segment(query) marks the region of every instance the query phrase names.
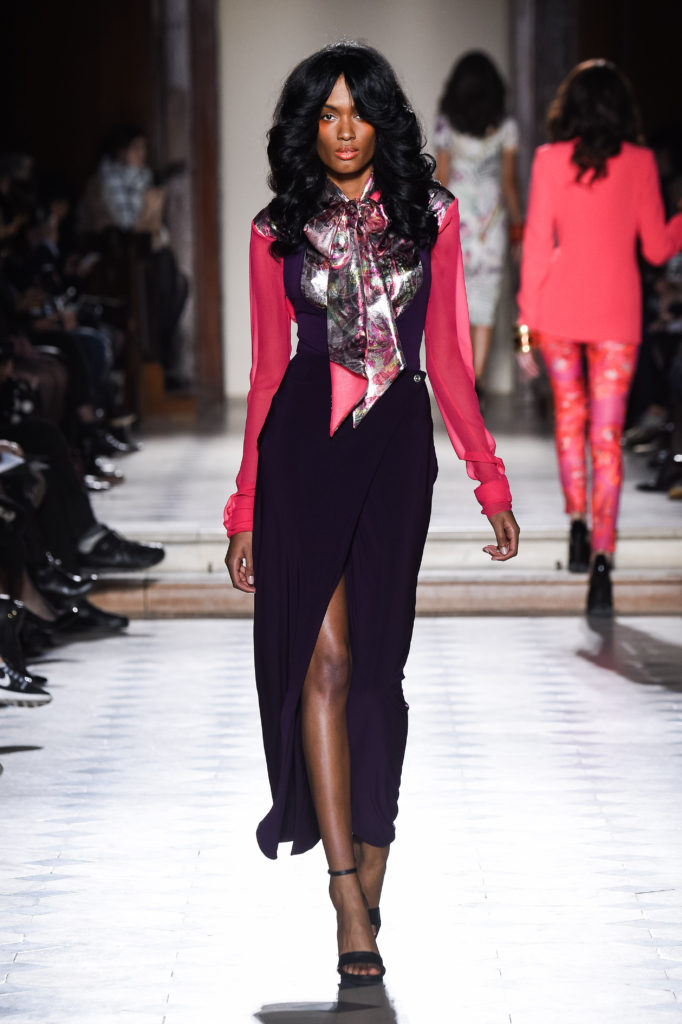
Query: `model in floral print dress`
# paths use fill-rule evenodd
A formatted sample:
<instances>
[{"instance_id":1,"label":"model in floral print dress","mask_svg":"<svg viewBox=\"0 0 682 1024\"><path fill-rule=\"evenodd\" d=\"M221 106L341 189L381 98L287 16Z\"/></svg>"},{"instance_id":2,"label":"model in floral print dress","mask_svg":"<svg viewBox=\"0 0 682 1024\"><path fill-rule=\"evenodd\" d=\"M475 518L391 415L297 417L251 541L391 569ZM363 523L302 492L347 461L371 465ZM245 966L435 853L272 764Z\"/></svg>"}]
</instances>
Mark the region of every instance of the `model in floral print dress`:
<instances>
[{"instance_id":1,"label":"model in floral print dress","mask_svg":"<svg viewBox=\"0 0 682 1024\"><path fill-rule=\"evenodd\" d=\"M516 181L516 152L518 148L518 129L515 121L505 115L505 87L495 67L484 53L469 53L456 64L442 97L434 137L437 161L436 176L457 198L460 212L460 232L474 356L474 369L479 389L483 381L501 289L510 232L509 223L520 231L521 210Z\"/></svg>"}]
</instances>

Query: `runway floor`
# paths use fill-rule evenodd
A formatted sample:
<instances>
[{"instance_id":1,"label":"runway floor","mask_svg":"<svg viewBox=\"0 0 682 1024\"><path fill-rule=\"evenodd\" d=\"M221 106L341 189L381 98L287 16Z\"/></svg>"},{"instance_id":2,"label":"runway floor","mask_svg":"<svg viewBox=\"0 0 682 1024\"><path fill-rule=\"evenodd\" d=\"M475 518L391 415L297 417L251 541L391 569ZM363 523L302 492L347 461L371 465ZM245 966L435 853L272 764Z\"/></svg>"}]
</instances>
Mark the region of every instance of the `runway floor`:
<instances>
[{"instance_id":1,"label":"runway floor","mask_svg":"<svg viewBox=\"0 0 682 1024\"><path fill-rule=\"evenodd\" d=\"M243 451L243 406L237 401L233 412L215 430L202 432L180 429L172 435L166 429L143 436L144 451L119 463L126 476L126 485L93 497L97 518L126 533L141 531L149 537L175 531L213 531L223 539L222 510L228 496L232 491ZM553 437L547 424L540 425L510 399L497 398L486 419L497 441L498 453L505 461L513 494L515 514L525 536L536 531L558 531L563 538L568 529L558 477ZM435 444L439 465L430 528L434 532L488 529L472 491L475 485L454 453L439 413L434 409ZM664 533L682 529L682 502L669 500L665 494L638 492L636 483L653 475L645 457L626 452L624 485L619 516L619 529L623 534L655 526Z\"/></svg>"},{"instance_id":2,"label":"runway floor","mask_svg":"<svg viewBox=\"0 0 682 1024\"><path fill-rule=\"evenodd\" d=\"M406 683L411 726L398 827L382 904L380 947L387 965L386 986L337 998L334 929L322 852L269 862L256 849L253 829L269 804L251 669L249 621L135 621L126 636L65 648L47 669L55 701L40 710L2 710L2 860L0 1014L15 1024L248 1024L316 1024L341 1016L349 1024L650 1024L682 1018L682 633L679 619L623 619L599 634L579 618L418 619Z\"/></svg>"}]
</instances>

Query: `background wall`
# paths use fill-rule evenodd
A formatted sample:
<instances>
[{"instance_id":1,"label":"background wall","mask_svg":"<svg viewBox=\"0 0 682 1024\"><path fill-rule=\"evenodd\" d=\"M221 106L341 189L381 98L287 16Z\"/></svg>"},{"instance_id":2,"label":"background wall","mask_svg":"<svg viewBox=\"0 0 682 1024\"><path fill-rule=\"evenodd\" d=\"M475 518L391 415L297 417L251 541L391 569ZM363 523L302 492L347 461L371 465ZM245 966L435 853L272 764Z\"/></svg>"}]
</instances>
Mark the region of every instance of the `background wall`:
<instances>
[{"instance_id":1,"label":"background wall","mask_svg":"<svg viewBox=\"0 0 682 1024\"><path fill-rule=\"evenodd\" d=\"M509 47L508 0L412 0L343 0L221 0L220 13L221 184L222 192L222 257L226 394L242 397L247 390L250 356L247 253L251 218L267 203L271 195L266 185L265 136L283 80L297 61L327 43L343 37L365 41L382 51L396 68L406 92L422 120L428 137L431 132L437 103L444 80L454 60L469 48L487 49L509 82ZM511 380L508 330L503 330L497 340L500 355L491 357L491 388L506 391Z\"/></svg>"}]
</instances>

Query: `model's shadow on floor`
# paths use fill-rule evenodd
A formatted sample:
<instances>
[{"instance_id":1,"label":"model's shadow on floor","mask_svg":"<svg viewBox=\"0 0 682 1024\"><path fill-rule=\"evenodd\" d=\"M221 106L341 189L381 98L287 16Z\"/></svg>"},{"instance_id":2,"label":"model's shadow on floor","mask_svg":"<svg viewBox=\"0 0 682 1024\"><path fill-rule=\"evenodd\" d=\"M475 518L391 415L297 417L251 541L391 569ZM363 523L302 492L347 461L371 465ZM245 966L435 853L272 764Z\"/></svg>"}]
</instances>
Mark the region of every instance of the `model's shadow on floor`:
<instances>
[{"instance_id":1,"label":"model's shadow on floor","mask_svg":"<svg viewBox=\"0 0 682 1024\"><path fill-rule=\"evenodd\" d=\"M339 990L337 1002L329 1003L291 1003L266 1005L254 1015L254 1019L264 1024L329 1024L330 1017L343 1015L346 1024L399 1024L397 1015L384 985L376 985L363 988Z\"/></svg>"},{"instance_id":2,"label":"model's shadow on floor","mask_svg":"<svg viewBox=\"0 0 682 1024\"><path fill-rule=\"evenodd\" d=\"M640 685L657 685L678 693L682 693L682 646L661 639L617 620L587 618L589 629L599 637L599 645L593 650L577 650L577 655L598 666Z\"/></svg>"}]
</instances>

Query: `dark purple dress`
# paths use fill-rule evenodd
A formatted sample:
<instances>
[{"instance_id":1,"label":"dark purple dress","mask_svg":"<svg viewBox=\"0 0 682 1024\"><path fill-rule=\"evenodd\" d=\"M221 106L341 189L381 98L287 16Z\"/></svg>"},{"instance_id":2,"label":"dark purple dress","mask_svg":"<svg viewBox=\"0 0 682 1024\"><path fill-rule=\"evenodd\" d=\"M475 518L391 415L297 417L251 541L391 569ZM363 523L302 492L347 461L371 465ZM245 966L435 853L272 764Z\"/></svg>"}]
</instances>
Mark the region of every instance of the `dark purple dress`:
<instances>
[{"instance_id":1,"label":"dark purple dress","mask_svg":"<svg viewBox=\"0 0 682 1024\"><path fill-rule=\"evenodd\" d=\"M273 805L257 829L258 844L268 857L275 858L279 842L293 841L292 853L302 853L317 844L319 832L303 755L300 708L302 686L327 607L341 576L345 575L352 657L352 677L347 711L351 761L352 828L355 836L376 847L392 842L407 732L407 707L401 686L413 628L417 579L430 517L432 491L437 472L429 397L419 357L430 286L430 252L421 253L424 279L415 299L396 320L407 367L354 430L349 417L330 438L331 387L325 311L306 301L301 292L302 250L284 261L284 284L298 321L298 348L273 399L260 436L253 541L256 580L254 635L256 674L264 741Z\"/></svg>"}]
</instances>

